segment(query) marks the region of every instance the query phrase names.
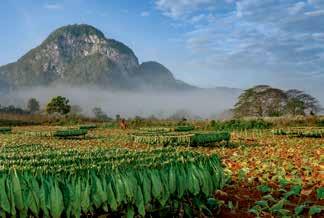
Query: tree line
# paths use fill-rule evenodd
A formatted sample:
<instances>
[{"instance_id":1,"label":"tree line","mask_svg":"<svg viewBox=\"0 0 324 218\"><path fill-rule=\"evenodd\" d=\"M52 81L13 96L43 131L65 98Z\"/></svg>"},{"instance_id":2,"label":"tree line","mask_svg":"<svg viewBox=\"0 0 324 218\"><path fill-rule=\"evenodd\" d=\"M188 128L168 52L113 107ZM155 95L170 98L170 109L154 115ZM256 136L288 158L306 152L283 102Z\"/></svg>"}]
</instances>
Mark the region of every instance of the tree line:
<instances>
[{"instance_id":1,"label":"tree line","mask_svg":"<svg viewBox=\"0 0 324 218\"><path fill-rule=\"evenodd\" d=\"M60 115L66 115L70 113L73 114L81 115L82 113L82 108L78 105L71 105L69 99L65 97L61 96L55 96L48 102L43 110L41 110L40 102L35 98L30 98L27 102L26 108L24 109L13 105L5 106L0 105L0 113L9 114L16 114L20 115L31 114L40 114L45 112L46 114L53 115L53 114ZM97 120L101 120L105 121L112 120L100 107L95 107L91 110L94 116ZM116 118L116 119L120 117L117 113Z\"/></svg>"},{"instance_id":2,"label":"tree line","mask_svg":"<svg viewBox=\"0 0 324 218\"><path fill-rule=\"evenodd\" d=\"M317 99L309 94L297 89L293 89L286 91L266 85L260 85L253 87L246 90L240 95L237 102L232 110L234 117L238 118L251 116L256 117L270 117L290 115L294 116L301 115L315 115L322 109ZM54 96L47 104L44 110L41 111L40 102L34 98L28 99L26 110L12 105L6 107L0 106L0 113L23 114L33 114L46 112L48 114L54 114L65 115L70 113L80 115L82 114L82 108L77 105L71 105L68 98L61 96ZM94 107L92 110L94 117L99 120L107 121L112 120L100 107ZM184 118L190 115L184 111L179 111L170 117L169 119ZM120 115L116 114L116 120L120 120Z\"/></svg>"}]
</instances>

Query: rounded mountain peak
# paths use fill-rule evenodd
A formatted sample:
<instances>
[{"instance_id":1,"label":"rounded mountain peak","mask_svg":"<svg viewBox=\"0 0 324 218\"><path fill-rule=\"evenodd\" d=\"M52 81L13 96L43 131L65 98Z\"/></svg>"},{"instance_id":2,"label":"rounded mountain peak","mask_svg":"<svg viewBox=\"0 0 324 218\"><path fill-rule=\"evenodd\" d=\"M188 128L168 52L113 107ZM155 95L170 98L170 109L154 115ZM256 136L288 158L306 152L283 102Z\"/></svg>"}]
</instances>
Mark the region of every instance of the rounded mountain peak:
<instances>
[{"instance_id":1,"label":"rounded mountain peak","mask_svg":"<svg viewBox=\"0 0 324 218\"><path fill-rule=\"evenodd\" d=\"M142 65L147 67L151 66L149 67L158 67L166 69L164 70L169 70L167 68L158 62L154 61L146 61L148 62L143 62Z\"/></svg>"},{"instance_id":2,"label":"rounded mountain peak","mask_svg":"<svg viewBox=\"0 0 324 218\"><path fill-rule=\"evenodd\" d=\"M85 36L94 35L101 39L105 39L105 37L103 33L101 31L90 25L84 24L72 24L74 25L69 25L61 27L57 29L49 35L45 42L55 40L68 35L74 37L79 38L77 37Z\"/></svg>"},{"instance_id":3,"label":"rounded mountain peak","mask_svg":"<svg viewBox=\"0 0 324 218\"><path fill-rule=\"evenodd\" d=\"M162 78L166 79L174 80L173 74L170 72L171 71L161 64L155 61L150 61L146 62L143 62L140 66L140 72L145 75L154 77L159 76L164 77Z\"/></svg>"}]
</instances>

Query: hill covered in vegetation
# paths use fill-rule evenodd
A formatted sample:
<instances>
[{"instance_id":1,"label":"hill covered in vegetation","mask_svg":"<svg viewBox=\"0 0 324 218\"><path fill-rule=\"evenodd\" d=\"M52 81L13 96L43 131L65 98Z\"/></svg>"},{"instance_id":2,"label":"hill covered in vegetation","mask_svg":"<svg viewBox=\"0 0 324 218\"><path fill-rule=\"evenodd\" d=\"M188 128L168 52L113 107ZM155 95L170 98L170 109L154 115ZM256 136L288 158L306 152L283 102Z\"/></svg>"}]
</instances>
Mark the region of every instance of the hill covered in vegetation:
<instances>
[{"instance_id":1,"label":"hill covered in vegetation","mask_svg":"<svg viewBox=\"0 0 324 218\"><path fill-rule=\"evenodd\" d=\"M160 63L151 61L140 64L136 55L128 46L116 40L106 38L102 32L94 27L89 25L82 24L80 25L70 25L59 28L50 34L41 44L24 55L16 62L0 67L0 75L4 83L8 84L12 88L30 87L39 86L46 86L57 83L78 86L97 86L108 89L131 90L145 88L172 90L187 90L195 89L195 87L175 79L172 73Z\"/></svg>"}]
</instances>

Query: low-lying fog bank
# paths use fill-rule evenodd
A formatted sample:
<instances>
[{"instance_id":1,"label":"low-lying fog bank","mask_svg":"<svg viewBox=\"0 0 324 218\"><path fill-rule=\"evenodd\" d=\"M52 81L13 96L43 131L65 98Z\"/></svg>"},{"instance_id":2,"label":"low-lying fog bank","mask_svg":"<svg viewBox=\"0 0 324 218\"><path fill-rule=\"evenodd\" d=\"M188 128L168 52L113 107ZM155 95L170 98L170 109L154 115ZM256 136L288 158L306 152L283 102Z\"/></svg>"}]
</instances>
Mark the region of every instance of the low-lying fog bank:
<instances>
[{"instance_id":1,"label":"low-lying fog bank","mask_svg":"<svg viewBox=\"0 0 324 218\"><path fill-rule=\"evenodd\" d=\"M61 95L67 97L70 101L71 105L80 105L84 114L91 115L91 110L95 107L100 107L109 116L114 117L117 113L124 117L133 117L135 116L148 117L153 115L160 118L166 118L180 110L184 110L195 116L203 118L209 118L213 117L227 109L232 108L235 103L240 92L238 89L221 88L211 89L202 89L194 91L182 92L143 91L139 92L121 91L109 91L93 87L88 87L78 88L59 85L54 87L41 87L17 90L2 96L1 99L2 105L15 105L24 107L28 99L33 97L40 101L43 108L46 104L53 96Z\"/></svg>"}]
</instances>

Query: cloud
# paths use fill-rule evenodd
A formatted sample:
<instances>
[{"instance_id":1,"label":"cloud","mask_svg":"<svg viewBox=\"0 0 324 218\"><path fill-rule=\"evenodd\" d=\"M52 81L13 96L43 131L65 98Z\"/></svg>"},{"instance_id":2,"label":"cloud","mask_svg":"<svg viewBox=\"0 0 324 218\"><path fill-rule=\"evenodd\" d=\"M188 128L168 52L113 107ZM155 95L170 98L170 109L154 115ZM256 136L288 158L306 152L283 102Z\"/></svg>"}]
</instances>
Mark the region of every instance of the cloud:
<instances>
[{"instance_id":1,"label":"cloud","mask_svg":"<svg viewBox=\"0 0 324 218\"><path fill-rule=\"evenodd\" d=\"M58 10L63 8L63 5L59 4L45 4L44 7L45 9L54 10Z\"/></svg>"},{"instance_id":2,"label":"cloud","mask_svg":"<svg viewBox=\"0 0 324 218\"><path fill-rule=\"evenodd\" d=\"M308 0L308 3L318 8L324 7L324 1L322 0Z\"/></svg>"},{"instance_id":3,"label":"cloud","mask_svg":"<svg viewBox=\"0 0 324 218\"><path fill-rule=\"evenodd\" d=\"M155 0L155 4L158 10L159 9L165 15L170 17L176 19L182 18L196 11L201 9L203 7L210 6L214 4L216 0Z\"/></svg>"},{"instance_id":4,"label":"cloud","mask_svg":"<svg viewBox=\"0 0 324 218\"><path fill-rule=\"evenodd\" d=\"M217 18L212 14L210 13L208 14L199 14L194 16L189 19L189 22L193 24L197 24L201 22L211 22Z\"/></svg>"},{"instance_id":5,"label":"cloud","mask_svg":"<svg viewBox=\"0 0 324 218\"><path fill-rule=\"evenodd\" d=\"M198 15L197 15L191 18L191 22L194 23L196 23L202 21L204 18L205 20L206 15L204 14L200 14Z\"/></svg>"},{"instance_id":6,"label":"cloud","mask_svg":"<svg viewBox=\"0 0 324 218\"><path fill-rule=\"evenodd\" d=\"M273 0L207 1L164 1L160 0L158 5L163 14L170 16L180 23L185 23L188 31L184 33L184 43L189 54L181 70L187 72L202 72L209 78L204 82L208 84L210 80L222 81L228 84L234 84L246 85L258 83L275 83L291 87L314 90L324 90L320 84L324 83L324 48L323 44L324 38L324 0L287 0L283 1ZM215 6L212 11L205 10L207 6ZM201 74L198 75L197 80L201 79ZM239 77L239 80L232 80ZM183 17L187 19L178 19Z\"/></svg>"},{"instance_id":7,"label":"cloud","mask_svg":"<svg viewBox=\"0 0 324 218\"><path fill-rule=\"evenodd\" d=\"M316 39L320 40L324 40L324 32L320 33L313 33L312 36Z\"/></svg>"},{"instance_id":8,"label":"cloud","mask_svg":"<svg viewBox=\"0 0 324 218\"><path fill-rule=\"evenodd\" d=\"M145 17L150 16L150 12L146 11L143 11L143 13L142 11L140 15L143 17Z\"/></svg>"},{"instance_id":9,"label":"cloud","mask_svg":"<svg viewBox=\"0 0 324 218\"><path fill-rule=\"evenodd\" d=\"M314 11L306 12L305 15L310 16L324 16L324 10L318 10Z\"/></svg>"},{"instance_id":10,"label":"cloud","mask_svg":"<svg viewBox=\"0 0 324 218\"><path fill-rule=\"evenodd\" d=\"M292 6L288 8L289 14L293 15L297 14L302 11L303 11L303 10L306 6L307 4L305 2L299 1L301 2L298 2Z\"/></svg>"}]
</instances>

